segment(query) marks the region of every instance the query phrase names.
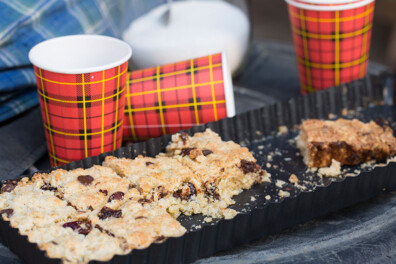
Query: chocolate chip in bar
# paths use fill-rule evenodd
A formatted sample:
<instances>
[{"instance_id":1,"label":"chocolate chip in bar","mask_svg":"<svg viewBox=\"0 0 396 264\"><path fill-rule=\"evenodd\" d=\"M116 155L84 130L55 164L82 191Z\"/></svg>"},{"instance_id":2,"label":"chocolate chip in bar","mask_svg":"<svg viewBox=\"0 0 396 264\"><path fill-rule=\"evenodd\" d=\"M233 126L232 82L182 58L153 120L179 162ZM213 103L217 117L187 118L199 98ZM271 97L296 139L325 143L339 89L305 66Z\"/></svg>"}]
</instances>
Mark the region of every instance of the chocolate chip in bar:
<instances>
[{"instance_id":1,"label":"chocolate chip in bar","mask_svg":"<svg viewBox=\"0 0 396 264\"><path fill-rule=\"evenodd\" d=\"M106 197L108 195L108 191L106 190L99 189L99 192L103 193Z\"/></svg>"},{"instance_id":2,"label":"chocolate chip in bar","mask_svg":"<svg viewBox=\"0 0 396 264\"><path fill-rule=\"evenodd\" d=\"M241 160L241 164L240 167L246 175L246 173L249 173L257 172L262 168L254 162L245 160Z\"/></svg>"},{"instance_id":3,"label":"chocolate chip in bar","mask_svg":"<svg viewBox=\"0 0 396 264\"><path fill-rule=\"evenodd\" d=\"M188 185L190 192L189 196L191 197L192 196L197 194L195 186L191 183L189 181Z\"/></svg>"},{"instance_id":4,"label":"chocolate chip in bar","mask_svg":"<svg viewBox=\"0 0 396 264\"><path fill-rule=\"evenodd\" d=\"M2 186L0 190L0 193L9 192L13 191L17 185L17 181L13 180L9 180L5 182Z\"/></svg>"},{"instance_id":5,"label":"chocolate chip in bar","mask_svg":"<svg viewBox=\"0 0 396 264\"><path fill-rule=\"evenodd\" d=\"M187 183L187 187L183 187L183 188L178 190L173 193L173 195L175 198L179 198L183 200L189 200L192 196L197 194L195 186L191 183Z\"/></svg>"},{"instance_id":6,"label":"chocolate chip in bar","mask_svg":"<svg viewBox=\"0 0 396 264\"><path fill-rule=\"evenodd\" d=\"M151 203L152 201L148 199L142 198L143 199L139 199L138 202L143 205L146 203Z\"/></svg>"},{"instance_id":7,"label":"chocolate chip in bar","mask_svg":"<svg viewBox=\"0 0 396 264\"><path fill-rule=\"evenodd\" d=\"M203 155L206 156L207 156L213 153L214 152L208 149L203 149L202 152Z\"/></svg>"},{"instance_id":8,"label":"chocolate chip in bar","mask_svg":"<svg viewBox=\"0 0 396 264\"><path fill-rule=\"evenodd\" d=\"M74 221L63 224L63 227L66 228L72 228L72 230L78 232L79 234L88 235L92 229L91 221L87 219L83 219L83 220Z\"/></svg>"},{"instance_id":9,"label":"chocolate chip in bar","mask_svg":"<svg viewBox=\"0 0 396 264\"><path fill-rule=\"evenodd\" d=\"M189 156L191 151L197 148L184 148L183 150L182 148L180 155L183 156Z\"/></svg>"},{"instance_id":10,"label":"chocolate chip in bar","mask_svg":"<svg viewBox=\"0 0 396 264\"><path fill-rule=\"evenodd\" d=\"M52 186L51 184L46 183L40 187L41 190L48 191L56 191L58 190L57 187Z\"/></svg>"},{"instance_id":11,"label":"chocolate chip in bar","mask_svg":"<svg viewBox=\"0 0 396 264\"><path fill-rule=\"evenodd\" d=\"M78 176L77 180L83 185L85 186L89 186L94 180L94 178L92 176L88 175L82 175Z\"/></svg>"},{"instance_id":12,"label":"chocolate chip in bar","mask_svg":"<svg viewBox=\"0 0 396 264\"><path fill-rule=\"evenodd\" d=\"M179 136L183 143L183 145L185 145L189 136L186 132L182 132Z\"/></svg>"},{"instance_id":13,"label":"chocolate chip in bar","mask_svg":"<svg viewBox=\"0 0 396 264\"><path fill-rule=\"evenodd\" d=\"M154 164L153 162L147 162L145 163L147 167L148 166Z\"/></svg>"},{"instance_id":14,"label":"chocolate chip in bar","mask_svg":"<svg viewBox=\"0 0 396 264\"><path fill-rule=\"evenodd\" d=\"M214 200L219 200L220 198L220 196L218 192L218 188L216 187L215 183L211 182L212 183L205 182L205 195L209 198L216 199Z\"/></svg>"},{"instance_id":15,"label":"chocolate chip in bar","mask_svg":"<svg viewBox=\"0 0 396 264\"><path fill-rule=\"evenodd\" d=\"M124 197L124 193L122 192L116 192L114 193L109 197L108 202L110 202L114 200L122 200Z\"/></svg>"},{"instance_id":16,"label":"chocolate chip in bar","mask_svg":"<svg viewBox=\"0 0 396 264\"><path fill-rule=\"evenodd\" d=\"M13 214L14 210L10 208L6 208L8 209L4 209L0 211L1 216L2 215L5 214L9 219Z\"/></svg>"}]
</instances>

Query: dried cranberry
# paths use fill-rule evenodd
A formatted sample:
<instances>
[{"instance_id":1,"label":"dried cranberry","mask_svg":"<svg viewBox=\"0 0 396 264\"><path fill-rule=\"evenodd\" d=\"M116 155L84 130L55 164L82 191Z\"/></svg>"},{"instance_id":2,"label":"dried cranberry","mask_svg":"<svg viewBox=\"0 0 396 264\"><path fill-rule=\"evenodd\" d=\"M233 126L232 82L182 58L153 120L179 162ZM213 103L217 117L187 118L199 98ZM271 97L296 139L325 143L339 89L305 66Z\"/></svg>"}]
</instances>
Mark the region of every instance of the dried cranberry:
<instances>
[{"instance_id":1,"label":"dried cranberry","mask_svg":"<svg viewBox=\"0 0 396 264\"><path fill-rule=\"evenodd\" d=\"M158 194L159 199L161 199L167 196L168 195L168 191L162 186L158 186L157 188L158 190L159 196Z\"/></svg>"},{"instance_id":2,"label":"dried cranberry","mask_svg":"<svg viewBox=\"0 0 396 264\"><path fill-rule=\"evenodd\" d=\"M95 228L97 228L100 232L104 233L103 232L110 236L115 237L115 235L109 231L107 230L106 230L99 225L97 224L96 223Z\"/></svg>"},{"instance_id":3,"label":"dried cranberry","mask_svg":"<svg viewBox=\"0 0 396 264\"><path fill-rule=\"evenodd\" d=\"M6 214L6 215L8 218L12 216L14 211L13 209L9 208L8 209L4 209L0 211L1 216L2 214Z\"/></svg>"},{"instance_id":4,"label":"dried cranberry","mask_svg":"<svg viewBox=\"0 0 396 264\"><path fill-rule=\"evenodd\" d=\"M142 219L146 219L148 217L143 216L139 216L135 218L135 220Z\"/></svg>"},{"instance_id":5,"label":"dried cranberry","mask_svg":"<svg viewBox=\"0 0 396 264\"><path fill-rule=\"evenodd\" d=\"M73 207L74 209L78 211L79 210L76 206L69 202L67 202L67 206Z\"/></svg>"},{"instance_id":6,"label":"dried cranberry","mask_svg":"<svg viewBox=\"0 0 396 264\"><path fill-rule=\"evenodd\" d=\"M208 149L204 149L203 151L202 149L202 154L205 156L207 156L213 153L214 152Z\"/></svg>"},{"instance_id":7,"label":"dried cranberry","mask_svg":"<svg viewBox=\"0 0 396 264\"><path fill-rule=\"evenodd\" d=\"M179 136L185 146L187 140L189 136L186 132L182 132Z\"/></svg>"},{"instance_id":8,"label":"dried cranberry","mask_svg":"<svg viewBox=\"0 0 396 264\"><path fill-rule=\"evenodd\" d=\"M182 156L189 156L191 151L197 148L186 148L182 149L182 150L180 154Z\"/></svg>"},{"instance_id":9,"label":"dried cranberry","mask_svg":"<svg viewBox=\"0 0 396 264\"><path fill-rule=\"evenodd\" d=\"M93 211L94 210L92 206L90 205L87 209L91 211Z\"/></svg>"},{"instance_id":10,"label":"dried cranberry","mask_svg":"<svg viewBox=\"0 0 396 264\"><path fill-rule=\"evenodd\" d=\"M155 238L155 242L163 242L166 238L167 237L160 235L162 236L159 236Z\"/></svg>"},{"instance_id":11,"label":"dried cranberry","mask_svg":"<svg viewBox=\"0 0 396 264\"><path fill-rule=\"evenodd\" d=\"M114 200L122 200L124 197L124 193L122 192L116 192L114 193L109 197L108 202L110 202Z\"/></svg>"},{"instance_id":12,"label":"dried cranberry","mask_svg":"<svg viewBox=\"0 0 396 264\"><path fill-rule=\"evenodd\" d=\"M44 184L44 185L40 187L41 190L48 191L56 191L58 190L57 187L53 187L53 186L47 183Z\"/></svg>"},{"instance_id":13,"label":"dried cranberry","mask_svg":"<svg viewBox=\"0 0 396 264\"><path fill-rule=\"evenodd\" d=\"M246 175L246 173L258 172L261 169L259 165L258 165L254 162L245 160L241 160L241 164L240 167Z\"/></svg>"},{"instance_id":14,"label":"dried cranberry","mask_svg":"<svg viewBox=\"0 0 396 264\"><path fill-rule=\"evenodd\" d=\"M146 203L151 203L152 201L148 199L144 198L140 199L137 201L143 205Z\"/></svg>"},{"instance_id":15,"label":"dried cranberry","mask_svg":"<svg viewBox=\"0 0 396 264\"><path fill-rule=\"evenodd\" d=\"M87 219L83 219L83 220L74 221L72 222L68 222L64 224L63 225L64 228L68 228L69 227L73 229L71 230L78 232L79 234L88 235L92 229L91 221Z\"/></svg>"},{"instance_id":16,"label":"dried cranberry","mask_svg":"<svg viewBox=\"0 0 396 264\"><path fill-rule=\"evenodd\" d=\"M94 180L94 178L92 176L88 175L80 175L80 177L79 175L77 179L82 185L86 186L90 185Z\"/></svg>"},{"instance_id":17,"label":"dried cranberry","mask_svg":"<svg viewBox=\"0 0 396 264\"><path fill-rule=\"evenodd\" d=\"M0 190L0 193L9 192L13 191L17 185L17 181L13 180L9 180L5 182L2 186Z\"/></svg>"},{"instance_id":18,"label":"dried cranberry","mask_svg":"<svg viewBox=\"0 0 396 264\"><path fill-rule=\"evenodd\" d=\"M184 190L180 189L176 191L174 191L173 196L173 197L183 199L182 191Z\"/></svg>"},{"instance_id":19,"label":"dried cranberry","mask_svg":"<svg viewBox=\"0 0 396 264\"><path fill-rule=\"evenodd\" d=\"M119 218L122 217L122 211L120 210L114 210L106 206L102 208L98 215L99 219L103 220L108 218L111 217Z\"/></svg>"},{"instance_id":20,"label":"dried cranberry","mask_svg":"<svg viewBox=\"0 0 396 264\"><path fill-rule=\"evenodd\" d=\"M99 192L103 193L106 197L108 195L108 191L106 190L99 189Z\"/></svg>"},{"instance_id":21,"label":"dried cranberry","mask_svg":"<svg viewBox=\"0 0 396 264\"><path fill-rule=\"evenodd\" d=\"M147 167L148 166L154 164L153 162L147 162L145 163Z\"/></svg>"}]
</instances>

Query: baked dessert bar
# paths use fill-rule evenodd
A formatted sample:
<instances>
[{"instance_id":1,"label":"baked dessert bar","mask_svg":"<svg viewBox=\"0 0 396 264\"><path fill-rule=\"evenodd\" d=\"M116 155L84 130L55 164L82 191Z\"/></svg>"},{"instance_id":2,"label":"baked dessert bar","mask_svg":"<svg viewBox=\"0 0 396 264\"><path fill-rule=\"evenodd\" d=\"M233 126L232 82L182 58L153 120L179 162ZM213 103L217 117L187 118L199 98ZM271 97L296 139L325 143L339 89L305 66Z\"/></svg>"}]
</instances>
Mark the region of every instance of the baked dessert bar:
<instances>
[{"instance_id":1,"label":"baked dessert bar","mask_svg":"<svg viewBox=\"0 0 396 264\"><path fill-rule=\"evenodd\" d=\"M65 200L77 210L82 211L93 210L100 207L109 200L111 196L118 192L124 193L128 190L130 185L129 181L118 176L112 169L100 166L94 166L88 169L77 169L69 171L60 169L48 174L35 174L32 180L35 181L39 180L43 182L40 188L54 191L56 195Z\"/></svg>"},{"instance_id":2,"label":"baked dessert bar","mask_svg":"<svg viewBox=\"0 0 396 264\"><path fill-rule=\"evenodd\" d=\"M209 129L204 132L195 134L192 137L185 133L176 134L172 136L172 142L166 147L166 155L177 160L185 166L192 170L195 175L200 179L205 197L213 202L222 201L228 205L234 203L232 197L238 194L244 189L249 189L253 184L265 181L269 181L270 175L257 164L255 159L248 149L237 144L231 141L225 142L221 140L220 136Z\"/></svg>"},{"instance_id":3,"label":"baked dessert bar","mask_svg":"<svg viewBox=\"0 0 396 264\"><path fill-rule=\"evenodd\" d=\"M24 178L19 181L10 181L2 185L0 197L0 213L4 219L10 221L11 227L18 228L21 235L27 235L30 242L37 243L39 248L46 251L47 255L52 258L61 258L63 263L86 263L92 260L108 261L116 254L126 254L135 248L144 248L155 242L162 242L168 237L175 237L183 235L186 231L184 227L162 208L155 204L151 204L150 208L146 208L145 201L139 190L133 187L128 180L117 175L112 169L100 166L95 166L89 169L79 169L68 171L59 169L47 174L37 174L30 179Z\"/></svg>"},{"instance_id":4,"label":"baked dessert bar","mask_svg":"<svg viewBox=\"0 0 396 264\"><path fill-rule=\"evenodd\" d=\"M326 167L330 165L333 159L344 165L354 165L372 160L382 160L392 155L396 152L396 139L391 128L385 124L378 124L372 121L368 123L364 123L356 119L351 120L339 119L335 121L325 121L313 119L302 122L300 133L297 138L296 143L302 154L305 162L308 167Z\"/></svg>"},{"instance_id":5,"label":"baked dessert bar","mask_svg":"<svg viewBox=\"0 0 396 264\"><path fill-rule=\"evenodd\" d=\"M2 185L0 192L0 215L23 235L27 236L30 242L37 244L40 249L45 250L49 257L61 259L63 263L86 263L92 260L105 261L109 260L116 254L126 254L136 248L147 248L150 244L163 242L167 237L180 237L187 231L175 218L182 213L187 215L198 213L217 218L232 218L237 212L226 207L233 203L232 197L256 183L267 180L269 175L262 170L248 150L232 142L223 142L217 134L209 130L191 137L185 134L176 134L166 152L154 158L140 156L133 160L123 158L107 157L102 166L94 166L88 169L77 169L69 171L58 169L48 174L39 172L30 179L24 178L19 181L10 181Z\"/></svg>"},{"instance_id":6,"label":"baked dessert bar","mask_svg":"<svg viewBox=\"0 0 396 264\"><path fill-rule=\"evenodd\" d=\"M238 194L244 189L250 188L253 184L268 180L269 176L256 162L254 158L248 150L233 142L223 142L217 134L209 129L202 133L196 133L192 138L184 133L174 135L166 153L161 154L155 158L138 156L135 160L107 156L102 166L107 166L113 169L120 175L127 178L133 184L142 191L142 193L149 202L156 202L177 218L181 213L188 215L201 213L214 218L233 218L237 212L226 207L234 203L232 196Z\"/></svg>"},{"instance_id":7,"label":"baked dessert bar","mask_svg":"<svg viewBox=\"0 0 396 264\"><path fill-rule=\"evenodd\" d=\"M163 208L175 218L176 218L182 213L186 215L197 214L201 213L205 215L218 218L223 217L229 218L233 217L236 213L235 211L227 208L228 203L218 200L212 201L206 194L202 183L202 179L198 178L193 171L174 158L163 156L159 156L155 158L145 157L139 156L134 159L119 158L108 156L103 163L103 165L114 169L117 173L130 181L134 186L140 190L144 198L143 202L147 204L156 203Z\"/></svg>"}]
</instances>

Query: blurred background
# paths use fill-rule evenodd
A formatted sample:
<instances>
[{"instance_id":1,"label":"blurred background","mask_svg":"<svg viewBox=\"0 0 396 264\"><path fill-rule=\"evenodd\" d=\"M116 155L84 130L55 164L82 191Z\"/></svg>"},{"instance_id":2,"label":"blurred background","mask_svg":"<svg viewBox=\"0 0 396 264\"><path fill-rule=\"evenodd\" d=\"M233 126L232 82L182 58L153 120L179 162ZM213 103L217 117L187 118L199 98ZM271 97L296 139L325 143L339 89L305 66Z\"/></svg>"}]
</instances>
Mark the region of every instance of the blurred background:
<instances>
[{"instance_id":1,"label":"blurred background","mask_svg":"<svg viewBox=\"0 0 396 264\"><path fill-rule=\"evenodd\" d=\"M253 40L276 40L287 43L293 44L292 36L286 2L275 0L249 0L251 7L251 15L253 24L252 31L252 36ZM396 0L376 0L370 54L370 60L383 64L396 71Z\"/></svg>"}]
</instances>

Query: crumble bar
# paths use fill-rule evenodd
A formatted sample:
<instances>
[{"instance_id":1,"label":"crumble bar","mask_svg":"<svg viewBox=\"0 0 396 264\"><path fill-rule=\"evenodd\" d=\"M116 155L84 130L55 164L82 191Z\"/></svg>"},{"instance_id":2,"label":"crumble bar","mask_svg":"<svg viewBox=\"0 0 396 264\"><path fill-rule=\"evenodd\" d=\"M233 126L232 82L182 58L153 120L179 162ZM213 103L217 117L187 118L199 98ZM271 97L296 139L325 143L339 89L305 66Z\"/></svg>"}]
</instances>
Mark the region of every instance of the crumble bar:
<instances>
[{"instance_id":1,"label":"crumble bar","mask_svg":"<svg viewBox=\"0 0 396 264\"><path fill-rule=\"evenodd\" d=\"M234 204L232 197L240 193L244 189L249 189L254 184L269 180L270 175L257 164L255 159L248 149L237 144L231 141L223 142L219 135L208 129L204 132L200 133L195 133L192 137L185 133L176 134L172 136L172 142L166 147L166 155L175 159L192 170L195 175L201 180L202 187L205 198L214 203L220 202L227 205ZM220 217L215 215L212 217Z\"/></svg>"},{"instance_id":2,"label":"crumble bar","mask_svg":"<svg viewBox=\"0 0 396 264\"><path fill-rule=\"evenodd\" d=\"M69 171L58 169L48 174L40 173L33 176L31 180L24 178L19 181L9 181L2 185L0 192L0 213L4 220L10 221L11 226L19 229L20 234L27 235L30 242L35 243L51 258L59 258L64 263L86 263L92 260L108 261L116 254L128 254L131 250L145 248L154 243L161 243L168 237L182 236L187 230L175 219L181 214L190 215L194 213L203 213L209 219L223 217L227 219L236 216L236 211L226 207L234 202L231 198L254 184L269 180L269 174L262 170L248 149L231 142L223 142L219 136L212 131L208 130L191 137L185 134L176 134L166 152L154 158L140 156L133 160L123 158L107 157L102 166L94 166L88 169L77 169Z\"/></svg>"},{"instance_id":3,"label":"crumble bar","mask_svg":"<svg viewBox=\"0 0 396 264\"><path fill-rule=\"evenodd\" d=\"M39 248L46 251L47 255L52 258L60 258L63 263L86 263L92 260L108 261L116 254L126 254L135 248L144 248L155 242L162 242L168 237L177 237L183 235L186 231L183 226L159 206L154 204L148 209L141 202L145 200L138 190L132 186L128 180L117 175L112 169L100 166L94 166L88 169L79 169L68 171L59 169L47 174L40 173L33 176L31 180L24 178L19 181L9 181L2 185L0 197L0 213L4 220L10 221L11 226L19 229L20 234L27 235L30 242L37 243Z\"/></svg>"},{"instance_id":4,"label":"crumble bar","mask_svg":"<svg viewBox=\"0 0 396 264\"><path fill-rule=\"evenodd\" d=\"M249 189L253 184L268 180L269 176L256 162L254 158L247 148L242 147L231 141L225 142L215 133L208 128L204 133L196 133L192 138L185 133L173 135L171 142L167 148L167 152L153 158L139 156L134 160L123 158L107 157L102 165L112 168L120 175L128 179L140 190L149 202L157 202L176 218L182 213L186 215L201 214L215 218L233 218L236 214L236 210L226 208L234 202L231 197L238 194L244 189Z\"/></svg>"},{"instance_id":5,"label":"crumble bar","mask_svg":"<svg viewBox=\"0 0 396 264\"><path fill-rule=\"evenodd\" d=\"M372 160L382 160L392 155L396 152L396 139L391 128L385 124L378 124L372 121L368 123L364 123L356 119L351 120L339 119L335 121L325 121L314 119L303 121L300 133L296 140L297 147L301 150L304 160L308 167L327 167L331 164L333 159L337 161L342 165L355 165Z\"/></svg>"}]
</instances>

